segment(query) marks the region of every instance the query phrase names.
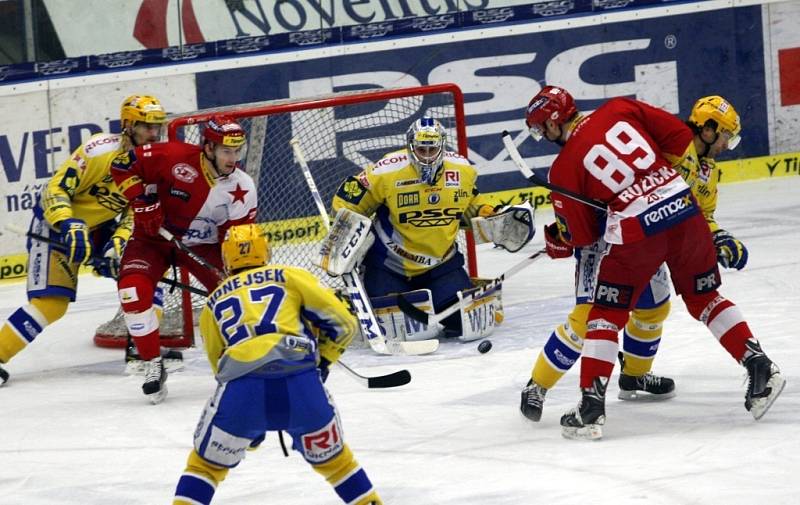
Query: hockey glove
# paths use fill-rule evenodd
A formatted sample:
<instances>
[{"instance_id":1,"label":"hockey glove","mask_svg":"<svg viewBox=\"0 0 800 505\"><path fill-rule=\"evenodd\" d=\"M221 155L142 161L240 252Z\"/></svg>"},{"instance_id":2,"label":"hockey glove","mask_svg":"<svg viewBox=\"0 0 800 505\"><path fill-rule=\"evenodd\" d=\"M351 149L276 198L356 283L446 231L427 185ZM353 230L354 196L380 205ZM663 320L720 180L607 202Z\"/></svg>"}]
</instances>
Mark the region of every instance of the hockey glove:
<instances>
[{"instance_id":1,"label":"hockey glove","mask_svg":"<svg viewBox=\"0 0 800 505\"><path fill-rule=\"evenodd\" d=\"M569 245L561 239L557 223L554 222L544 227L545 245L547 255L554 259L567 258L572 256L574 251L572 246Z\"/></svg>"},{"instance_id":2,"label":"hockey glove","mask_svg":"<svg viewBox=\"0 0 800 505\"><path fill-rule=\"evenodd\" d=\"M103 258L94 258L93 263L94 271L97 275L114 279L118 278L119 272L120 260L126 241L120 237L114 236L105 244Z\"/></svg>"},{"instance_id":3,"label":"hockey glove","mask_svg":"<svg viewBox=\"0 0 800 505\"><path fill-rule=\"evenodd\" d=\"M737 239L726 230L720 229L713 233L713 241L717 251L717 260L719 264L726 268L733 268L740 270L745 267L748 259L748 252L746 247Z\"/></svg>"},{"instance_id":4,"label":"hockey glove","mask_svg":"<svg viewBox=\"0 0 800 505\"><path fill-rule=\"evenodd\" d=\"M138 231L146 236L157 237L161 226L163 222L163 212L159 201L155 195L147 195L138 197L131 202L131 208L134 214L134 232Z\"/></svg>"},{"instance_id":5,"label":"hockey glove","mask_svg":"<svg viewBox=\"0 0 800 505\"><path fill-rule=\"evenodd\" d=\"M61 221L61 229L62 241L66 249L67 258L70 263L82 264L91 256L92 248L89 238L89 229L84 221L79 219L70 218Z\"/></svg>"}]
</instances>

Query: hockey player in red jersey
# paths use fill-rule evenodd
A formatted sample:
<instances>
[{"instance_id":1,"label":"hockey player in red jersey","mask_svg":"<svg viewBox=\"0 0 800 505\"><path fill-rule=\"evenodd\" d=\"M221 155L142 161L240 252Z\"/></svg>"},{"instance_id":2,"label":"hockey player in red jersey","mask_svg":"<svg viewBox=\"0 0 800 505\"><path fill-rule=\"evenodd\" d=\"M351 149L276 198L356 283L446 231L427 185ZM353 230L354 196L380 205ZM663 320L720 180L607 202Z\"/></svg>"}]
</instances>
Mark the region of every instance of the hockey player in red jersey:
<instances>
[{"instance_id":1,"label":"hockey player in red jersey","mask_svg":"<svg viewBox=\"0 0 800 505\"><path fill-rule=\"evenodd\" d=\"M155 286L166 270L172 265L188 269L210 292L221 280L218 272L205 268L159 234L162 227L221 272L222 266L220 243L229 227L238 224L253 223L256 212L256 189L252 178L238 167L247 137L241 126L230 118L218 115L211 118L204 128L202 146L176 142L145 145L120 155L113 161L111 172L116 183L131 203L134 216L134 231L121 260L118 289L127 327L139 354L147 363L143 391L152 403L160 403L166 396L166 371L160 355L159 324L153 304Z\"/></svg>"},{"instance_id":2,"label":"hockey player in red jersey","mask_svg":"<svg viewBox=\"0 0 800 505\"><path fill-rule=\"evenodd\" d=\"M597 269L594 297L588 317L587 331L582 353L580 385L582 396L577 407L561 417L562 433L569 438L600 438L605 420L605 392L618 352L617 334L626 324L630 310L661 263L666 262L674 286L692 316L705 324L728 352L747 369L749 380L744 406L757 419L764 415L786 384L777 366L765 355L738 308L716 291L721 283L717 264L717 253L706 222L689 188L672 165L685 154L694 137L691 129L671 114L642 102L625 98L611 99L589 116L579 116L572 97L562 88L547 86L532 99L527 109L527 123L533 136L557 143L563 147L550 169L549 183L566 191L551 193L557 222L546 239L551 247L564 246L583 247L603 238L608 245ZM569 191L608 210L601 212L584 202L565 196ZM719 134L733 139L734 132L723 131Z\"/></svg>"}]
</instances>

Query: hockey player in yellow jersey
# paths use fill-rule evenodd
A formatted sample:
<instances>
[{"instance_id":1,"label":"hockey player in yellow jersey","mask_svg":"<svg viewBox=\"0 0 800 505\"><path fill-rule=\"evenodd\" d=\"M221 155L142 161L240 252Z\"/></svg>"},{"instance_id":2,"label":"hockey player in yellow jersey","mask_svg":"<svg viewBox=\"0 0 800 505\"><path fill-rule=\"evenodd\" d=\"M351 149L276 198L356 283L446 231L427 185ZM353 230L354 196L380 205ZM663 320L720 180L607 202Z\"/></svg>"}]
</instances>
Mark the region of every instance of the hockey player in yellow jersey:
<instances>
[{"instance_id":1,"label":"hockey player in yellow jersey","mask_svg":"<svg viewBox=\"0 0 800 505\"><path fill-rule=\"evenodd\" d=\"M381 505L382 501L343 438L338 414L323 385L329 366L337 361L355 334L358 323L345 304L306 270L296 267L269 264L270 252L267 239L256 224L231 226L222 245L222 257L228 277L209 296L200 318L200 330L208 357L219 384L216 392L208 402L194 434L194 446L177 486L173 503L177 505L209 504L218 485L244 457L247 449L255 447L263 440L267 431L285 431L293 437L293 449L301 453L314 470L326 478L344 503L358 505Z\"/></svg>"},{"instance_id":2,"label":"hockey player in yellow jersey","mask_svg":"<svg viewBox=\"0 0 800 505\"><path fill-rule=\"evenodd\" d=\"M124 245L131 233L132 216L125 214L128 202L111 178L110 163L119 154L139 145L159 141L161 127L166 123L166 114L160 102L152 96L134 95L123 100L120 113L122 132L118 134L95 134L75 150L66 161L59 166L47 184L34 208L29 231L60 243L64 246L28 239L27 292L29 304L15 310L0 329L0 363L6 363L36 338L43 329L63 316L70 302L75 300L79 266L90 263L100 275L114 277ZM8 379L8 372L0 366L0 386Z\"/></svg>"},{"instance_id":3,"label":"hockey player in yellow jersey","mask_svg":"<svg viewBox=\"0 0 800 505\"><path fill-rule=\"evenodd\" d=\"M741 242L719 227L714 218L716 208L718 175L714 158L727 149L733 149L738 145L741 128L739 116L731 104L718 95L700 98L694 105L687 122L695 134L681 159L669 159L680 171L692 190L710 227L718 254L718 262L725 267L741 269L747 261L747 250ZM622 368L619 380L619 398L624 400L651 399L666 399L674 396L675 385L672 379L654 375L650 370L659 346L665 320L670 310L668 272L663 264L637 303L623 332ZM587 318L594 286L594 272L605 246L601 241L588 247L577 249L574 253L576 259L576 304L566 321L554 330L537 358L528 383L522 391L520 410L528 418L536 422L540 419L546 392L553 387L580 357L587 326ZM570 257L574 252L568 247L560 254L552 257Z\"/></svg>"},{"instance_id":4,"label":"hockey player in yellow jersey","mask_svg":"<svg viewBox=\"0 0 800 505\"><path fill-rule=\"evenodd\" d=\"M477 172L467 159L446 149L446 132L438 120L423 116L412 124L406 135L407 148L389 153L357 175L349 177L342 183L334 197L332 207L334 213L343 208L371 218L375 239L363 258L364 285L367 295L371 298L423 289L430 289L433 307L436 312L456 301L457 292L470 288L472 283L464 268L464 258L458 249L456 240L460 225L476 215L491 215L493 208L485 204L477 188ZM462 336L461 313L456 313L442 321L447 336Z\"/></svg>"}]
</instances>

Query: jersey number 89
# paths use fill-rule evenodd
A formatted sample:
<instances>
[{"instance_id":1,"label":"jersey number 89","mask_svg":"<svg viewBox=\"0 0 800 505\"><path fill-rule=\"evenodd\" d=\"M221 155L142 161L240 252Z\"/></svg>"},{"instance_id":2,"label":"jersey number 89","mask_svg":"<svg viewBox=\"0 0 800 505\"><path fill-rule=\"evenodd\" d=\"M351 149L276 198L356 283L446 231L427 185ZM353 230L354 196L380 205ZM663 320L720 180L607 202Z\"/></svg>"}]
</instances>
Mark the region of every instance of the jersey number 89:
<instances>
[{"instance_id":1,"label":"jersey number 89","mask_svg":"<svg viewBox=\"0 0 800 505\"><path fill-rule=\"evenodd\" d=\"M648 170L656 159L655 154L649 144L635 128L626 121L618 121L606 132L605 140L608 145L602 144L596 144L588 151L583 160L584 167L599 181L616 194L620 192L632 184L635 179L635 169ZM632 166L621 159L619 155L630 155L638 150L642 154L631 161ZM615 152L610 147L614 148Z\"/></svg>"}]
</instances>

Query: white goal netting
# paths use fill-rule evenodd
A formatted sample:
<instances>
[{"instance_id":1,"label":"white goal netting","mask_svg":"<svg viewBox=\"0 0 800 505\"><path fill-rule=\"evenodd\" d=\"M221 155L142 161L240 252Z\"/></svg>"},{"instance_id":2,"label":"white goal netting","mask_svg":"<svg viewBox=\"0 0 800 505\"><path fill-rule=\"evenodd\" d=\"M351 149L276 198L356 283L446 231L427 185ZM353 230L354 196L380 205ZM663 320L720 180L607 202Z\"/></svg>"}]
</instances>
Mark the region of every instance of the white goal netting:
<instances>
[{"instance_id":1,"label":"white goal netting","mask_svg":"<svg viewBox=\"0 0 800 505\"><path fill-rule=\"evenodd\" d=\"M337 280L329 277L312 264L319 243L325 235L325 229L303 175L294 157L290 141L298 139L322 198L328 208L337 189L347 176L354 175L385 154L405 146L405 132L413 121L425 115L438 119L448 131L448 148L467 156L462 94L455 85L447 84L412 88L349 91L305 99L291 99L214 108L172 117L169 123L169 139L200 144L205 123L214 113L222 112L238 121L248 133L247 149L244 160L245 169L255 180L258 191L258 221L269 237L273 262L305 267L332 287L337 287ZM181 322L178 339L193 330L192 313L204 303L202 297L188 296L178 290L164 296L165 319ZM474 247L462 232L458 244L474 274ZM127 336L121 316L103 326L103 334Z\"/></svg>"}]
</instances>

